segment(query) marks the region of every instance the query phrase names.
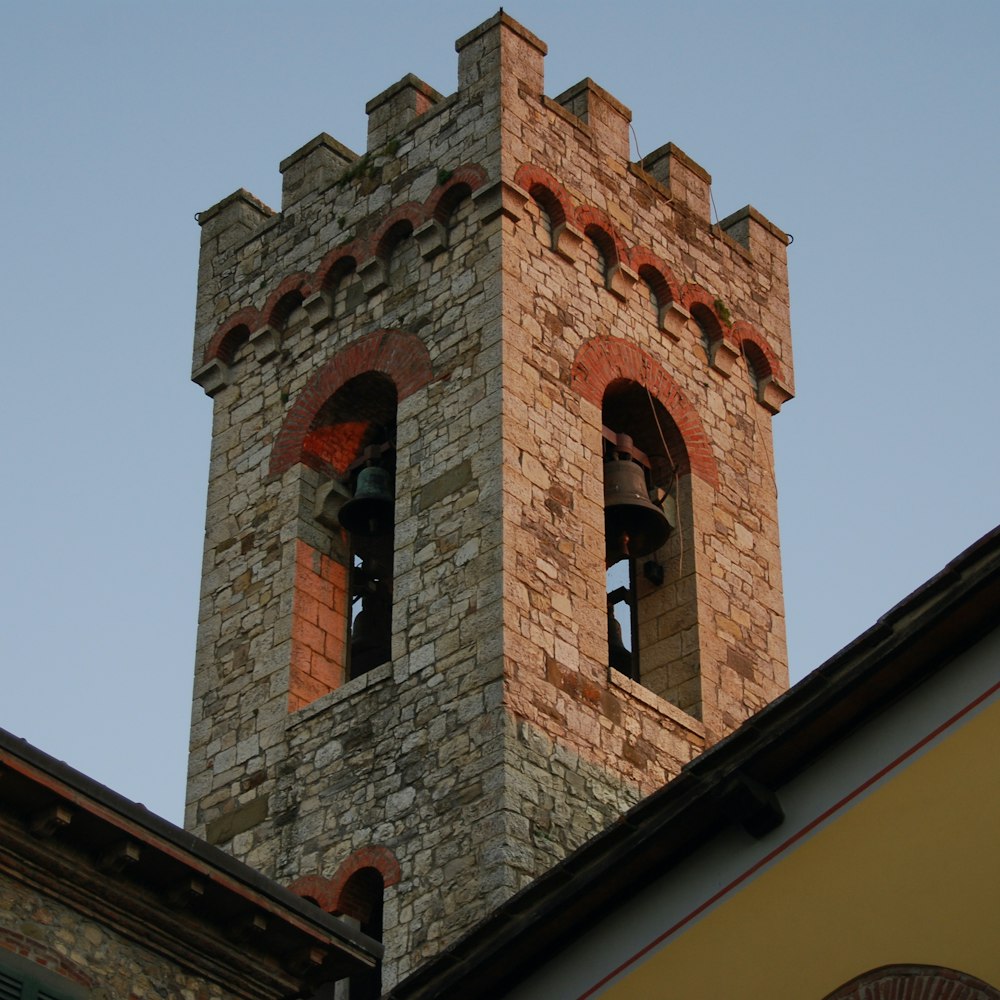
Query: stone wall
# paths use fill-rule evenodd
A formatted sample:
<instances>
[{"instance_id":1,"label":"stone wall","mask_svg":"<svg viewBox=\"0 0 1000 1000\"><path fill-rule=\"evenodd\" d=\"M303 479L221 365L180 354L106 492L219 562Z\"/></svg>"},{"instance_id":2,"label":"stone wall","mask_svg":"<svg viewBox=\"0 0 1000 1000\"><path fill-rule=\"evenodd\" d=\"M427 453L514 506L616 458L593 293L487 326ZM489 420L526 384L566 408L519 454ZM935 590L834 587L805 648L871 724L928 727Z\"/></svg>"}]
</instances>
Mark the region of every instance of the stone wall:
<instances>
[{"instance_id":1,"label":"stone wall","mask_svg":"<svg viewBox=\"0 0 1000 1000\"><path fill-rule=\"evenodd\" d=\"M0 881L0 970L4 965L3 950L22 956L89 991L85 995L104 1000L143 1000L166 997L182 1000L228 1000L266 994L227 988L196 969L199 960L192 957L186 964L144 947L58 901L44 896L17 882Z\"/></svg>"}]
</instances>

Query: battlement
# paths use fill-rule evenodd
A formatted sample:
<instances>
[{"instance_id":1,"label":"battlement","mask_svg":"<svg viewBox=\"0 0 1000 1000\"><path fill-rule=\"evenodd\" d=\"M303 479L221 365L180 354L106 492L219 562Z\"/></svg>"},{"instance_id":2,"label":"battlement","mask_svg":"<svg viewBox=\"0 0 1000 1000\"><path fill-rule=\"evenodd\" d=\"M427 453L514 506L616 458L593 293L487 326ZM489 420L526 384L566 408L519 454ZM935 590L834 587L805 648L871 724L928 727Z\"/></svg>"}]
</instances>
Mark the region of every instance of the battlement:
<instances>
[{"instance_id":1,"label":"battlement","mask_svg":"<svg viewBox=\"0 0 1000 1000\"><path fill-rule=\"evenodd\" d=\"M260 312L271 289L250 280L246 297L237 306L228 295L221 305L213 276L245 265L248 244L259 242L264 260L282 242L297 210L320 211L328 220L320 233L296 240L302 271L321 268L326 249L372 231L389 210L390 189L397 193L391 204L427 202L443 185L439 182L463 166L453 154L457 145L469 150L469 131L476 133L476 164L502 187L488 196L509 213L532 195L511 182L521 163L516 161L517 144L509 144L505 161L499 157L501 92L508 119L546 114L546 127L559 136L552 149L586 150L598 160L610 160L646 189L638 196L625 184L613 192L600 191L594 202L615 204L614 218L630 215L629 201L656 198L664 227L697 228L706 244L728 243L749 253L754 271L766 270L771 293L787 300L786 235L748 204L716 225L711 222L710 174L670 141L636 163L630 162L630 109L588 77L555 98L544 96L545 43L502 11L457 41L459 90L447 97L410 73L369 101L365 107L369 117L367 150L361 156L323 132L280 163L283 180L280 215L243 190L198 215L202 228L202 255L193 375L213 392L225 377L205 354L222 320L250 306ZM566 218L559 239L563 249L583 239L582 231ZM628 242L628 234L604 232L605 241ZM439 237L426 228L419 238L423 247ZM789 354L786 333L775 349L778 357ZM434 219L428 216L413 223L434 229ZM791 392L791 372L786 370L783 391ZM543 197L558 199L558 192L548 191Z\"/></svg>"}]
</instances>

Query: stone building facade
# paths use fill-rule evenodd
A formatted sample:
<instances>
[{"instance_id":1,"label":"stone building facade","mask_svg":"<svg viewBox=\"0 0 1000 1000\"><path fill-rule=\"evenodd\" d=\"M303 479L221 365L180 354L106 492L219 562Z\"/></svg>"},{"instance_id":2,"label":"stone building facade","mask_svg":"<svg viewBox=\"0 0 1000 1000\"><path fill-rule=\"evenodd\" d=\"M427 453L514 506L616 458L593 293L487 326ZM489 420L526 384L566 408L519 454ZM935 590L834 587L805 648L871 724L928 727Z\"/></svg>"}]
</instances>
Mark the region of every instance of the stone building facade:
<instances>
[{"instance_id":1,"label":"stone building facade","mask_svg":"<svg viewBox=\"0 0 1000 1000\"><path fill-rule=\"evenodd\" d=\"M193 374L215 403L189 776L187 828L385 941L385 984L406 974L786 689L787 673L770 420L793 390L784 234L750 207L712 225L708 174L671 143L635 164L629 160L629 110L588 79L553 100L543 95L544 44L503 12L457 41L459 89L447 98L410 75L368 103L368 150L360 157L324 133L284 161L280 213L241 190L203 213ZM618 561L605 534L605 460L633 462L672 530L658 551ZM378 483L357 530L345 530L347 500ZM616 593L625 605L625 640L615 644L608 611ZM628 647L624 669L609 665Z\"/></svg>"}]
</instances>

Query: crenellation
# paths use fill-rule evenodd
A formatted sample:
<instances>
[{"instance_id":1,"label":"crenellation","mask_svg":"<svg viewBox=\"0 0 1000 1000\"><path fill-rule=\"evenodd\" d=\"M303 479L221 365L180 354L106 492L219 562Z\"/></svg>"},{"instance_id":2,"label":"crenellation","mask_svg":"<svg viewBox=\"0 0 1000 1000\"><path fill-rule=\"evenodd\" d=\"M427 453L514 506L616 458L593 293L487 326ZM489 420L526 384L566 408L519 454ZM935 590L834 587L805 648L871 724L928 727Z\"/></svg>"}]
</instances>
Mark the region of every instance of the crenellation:
<instances>
[{"instance_id":1,"label":"crenellation","mask_svg":"<svg viewBox=\"0 0 1000 1000\"><path fill-rule=\"evenodd\" d=\"M282 175L282 213L287 212L307 196L323 192L331 187L359 158L357 154L326 133L321 133L279 164L279 170Z\"/></svg>"},{"instance_id":2,"label":"crenellation","mask_svg":"<svg viewBox=\"0 0 1000 1000\"><path fill-rule=\"evenodd\" d=\"M369 101L365 109L368 116L368 136L367 147L369 152L383 148L405 128L443 99L443 95L412 74L407 75Z\"/></svg>"},{"instance_id":3,"label":"crenellation","mask_svg":"<svg viewBox=\"0 0 1000 1000\"><path fill-rule=\"evenodd\" d=\"M630 158L631 141L630 136L631 111L623 104L589 78L586 78L553 99L555 103L587 125L596 147L603 155L614 162L627 164Z\"/></svg>"}]
</instances>

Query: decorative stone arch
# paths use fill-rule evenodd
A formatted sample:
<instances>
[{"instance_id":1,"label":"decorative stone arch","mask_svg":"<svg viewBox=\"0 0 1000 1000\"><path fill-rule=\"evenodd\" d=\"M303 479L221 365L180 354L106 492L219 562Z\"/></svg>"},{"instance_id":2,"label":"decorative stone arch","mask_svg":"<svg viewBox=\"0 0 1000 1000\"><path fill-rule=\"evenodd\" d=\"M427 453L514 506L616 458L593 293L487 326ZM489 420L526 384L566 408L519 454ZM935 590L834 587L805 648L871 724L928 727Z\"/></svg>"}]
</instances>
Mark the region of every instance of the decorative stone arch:
<instances>
[{"instance_id":1,"label":"decorative stone arch","mask_svg":"<svg viewBox=\"0 0 1000 1000\"><path fill-rule=\"evenodd\" d=\"M423 207L415 202L409 202L392 212L375 233L372 243L374 256L385 263L400 241L411 236L424 220Z\"/></svg>"},{"instance_id":2,"label":"decorative stone arch","mask_svg":"<svg viewBox=\"0 0 1000 1000\"><path fill-rule=\"evenodd\" d=\"M582 396L600 409L607 387L616 380L628 380L644 385L669 413L684 441L686 455L678 465L677 474L692 473L714 488L718 488L718 469L706 431L696 410L675 380L663 366L635 344L624 339L607 336L599 336L590 339L581 346L571 368L571 385Z\"/></svg>"},{"instance_id":3,"label":"decorative stone arch","mask_svg":"<svg viewBox=\"0 0 1000 1000\"><path fill-rule=\"evenodd\" d=\"M697 320L703 332L709 340L709 346L713 348L724 340L728 324L719 314L716 304L716 299L706 290L700 286L692 284L686 284L681 291L681 298L682 304Z\"/></svg>"},{"instance_id":4,"label":"decorative stone arch","mask_svg":"<svg viewBox=\"0 0 1000 1000\"><path fill-rule=\"evenodd\" d=\"M783 379L780 362L770 346L749 323L739 320L732 325L730 334L734 343L753 366L758 379L771 378Z\"/></svg>"},{"instance_id":5,"label":"decorative stone arch","mask_svg":"<svg viewBox=\"0 0 1000 1000\"><path fill-rule=\"evenodd\" d=\"M651 251L644 247L635 247L628 253L628 264L638 275L652 287L657 296L661 308L669 303L679 303L681 299L680 287L669 266Z\"/></svg>"},{"instance_id":6,"label":"decorative stone arch","mask_svg":"<svg viewBox=\"0 0 1000 1000\"><path fill-rule=\"evenodd\" d=\"M367 335L342 349L321 368L300 392L288 412L272 448L269 466L269 478L277 477L301 460L306 438L319 411L335 392L352 378L370 372L383 373L396 385L398 403L434 379L429 353L421 340L412 334L397 330L380 330Z\"/></svg>"},{"instance_id":7,"label":"decorative stone arch","mask_svg":"<svg viewBox=\"0 0 1000 1000\"><path fill-rule=\"evenodd\" d=\"M358 255L355 248L355 243L336 248L328 253L319 264L314 275L313 284L316 290L331 292L340 280L348 274L356 270L358 265Z\"/></svg>"},{"instance_id":8,"label":"decorative stone arch","mask_svg":"<svg viewBox=\"0 0 1000 1000\"><path fill-rule=\"evenodd\" d=\"M593 206L584 205L578 207L576 213L577 226L598 248L604 259L605 265L605 276L609 278L628 256L627 251L614 225L605 214Z\"/></svg>"},{"instance_id":9,"label":"decorative stone arch","mask_svg":"<svg viewBox=\"0 0 1000 1000\"><path fill-rule=\"evenodd\" d=\"M343 861L330 879L316 874L300 877L288 887L290 891L313 902L325 911L331 913L342 912L343 902L341 897L345 886L353 875L366 868L374 869L380 873L385 889L401 881L401 867L394 853L384 845L371 845L356 850Z\"/></svg>"},{"instance_id":10,"label":"decorative stone arch","mask_svg":"<svg viewBox=\"0 0 1000 1000\"><path fill-rule=\"evenodd\" d=\"M308 294L310 283L310 276L304 272L298 272L284 278L270 294L261 313L263 324L279 330L283 329L289 317L302 303Z\"/></svg>"},{"instance_id":11,"label":"decorative stone arch","mask_svg":"<svg viewBox=\"0 0 1000 1000\"><path fill-rule=\"evenodd\" d=\"M249 337L261 322L258 310L252 307L246 307L234 314L219 327L205 348L203 358L205 363L218 360L226 364L231 364L236 352Z\"/></svg>"},{"instance_id":12,"label":"decorative stone arch","mask_svg":"<svg viewBox=\"0 0 1000 1000\"><path fill-rule=\"evenodd\" d=\"M823 1000L1000 1000L1000 990L968 974L944 967L912 964L884 966L867 972L846 983L828 995Z\"/></svg>"},{"instance_id":13,"label":"decorative stone arch","mask_svg":"<svg viewBox=\"0 0 1000 1000\"><path fill-rule=\"evenodd\" d=\"M445 183L436 187L426 201L424 207L424 214L427 219L433 219L442 225L446 226L459 203L470 196L484 184L488 177L486 171L477 164L467 164L456 169Z\"/></svg>"},{"instance_id":14,"label":"decorative stone arch","mask_svg":"<svg viewBox=\"0 0 1000 1000\"><path fill-rule=\"evenodd\" d=\"M558 227L574 221L574 203L567 191L554 177L542 168L531 164L524 164L515 172L514 183L529 193L531 197L546 213L549 217L554 234Z\"/></svg>"}]
</instances>

